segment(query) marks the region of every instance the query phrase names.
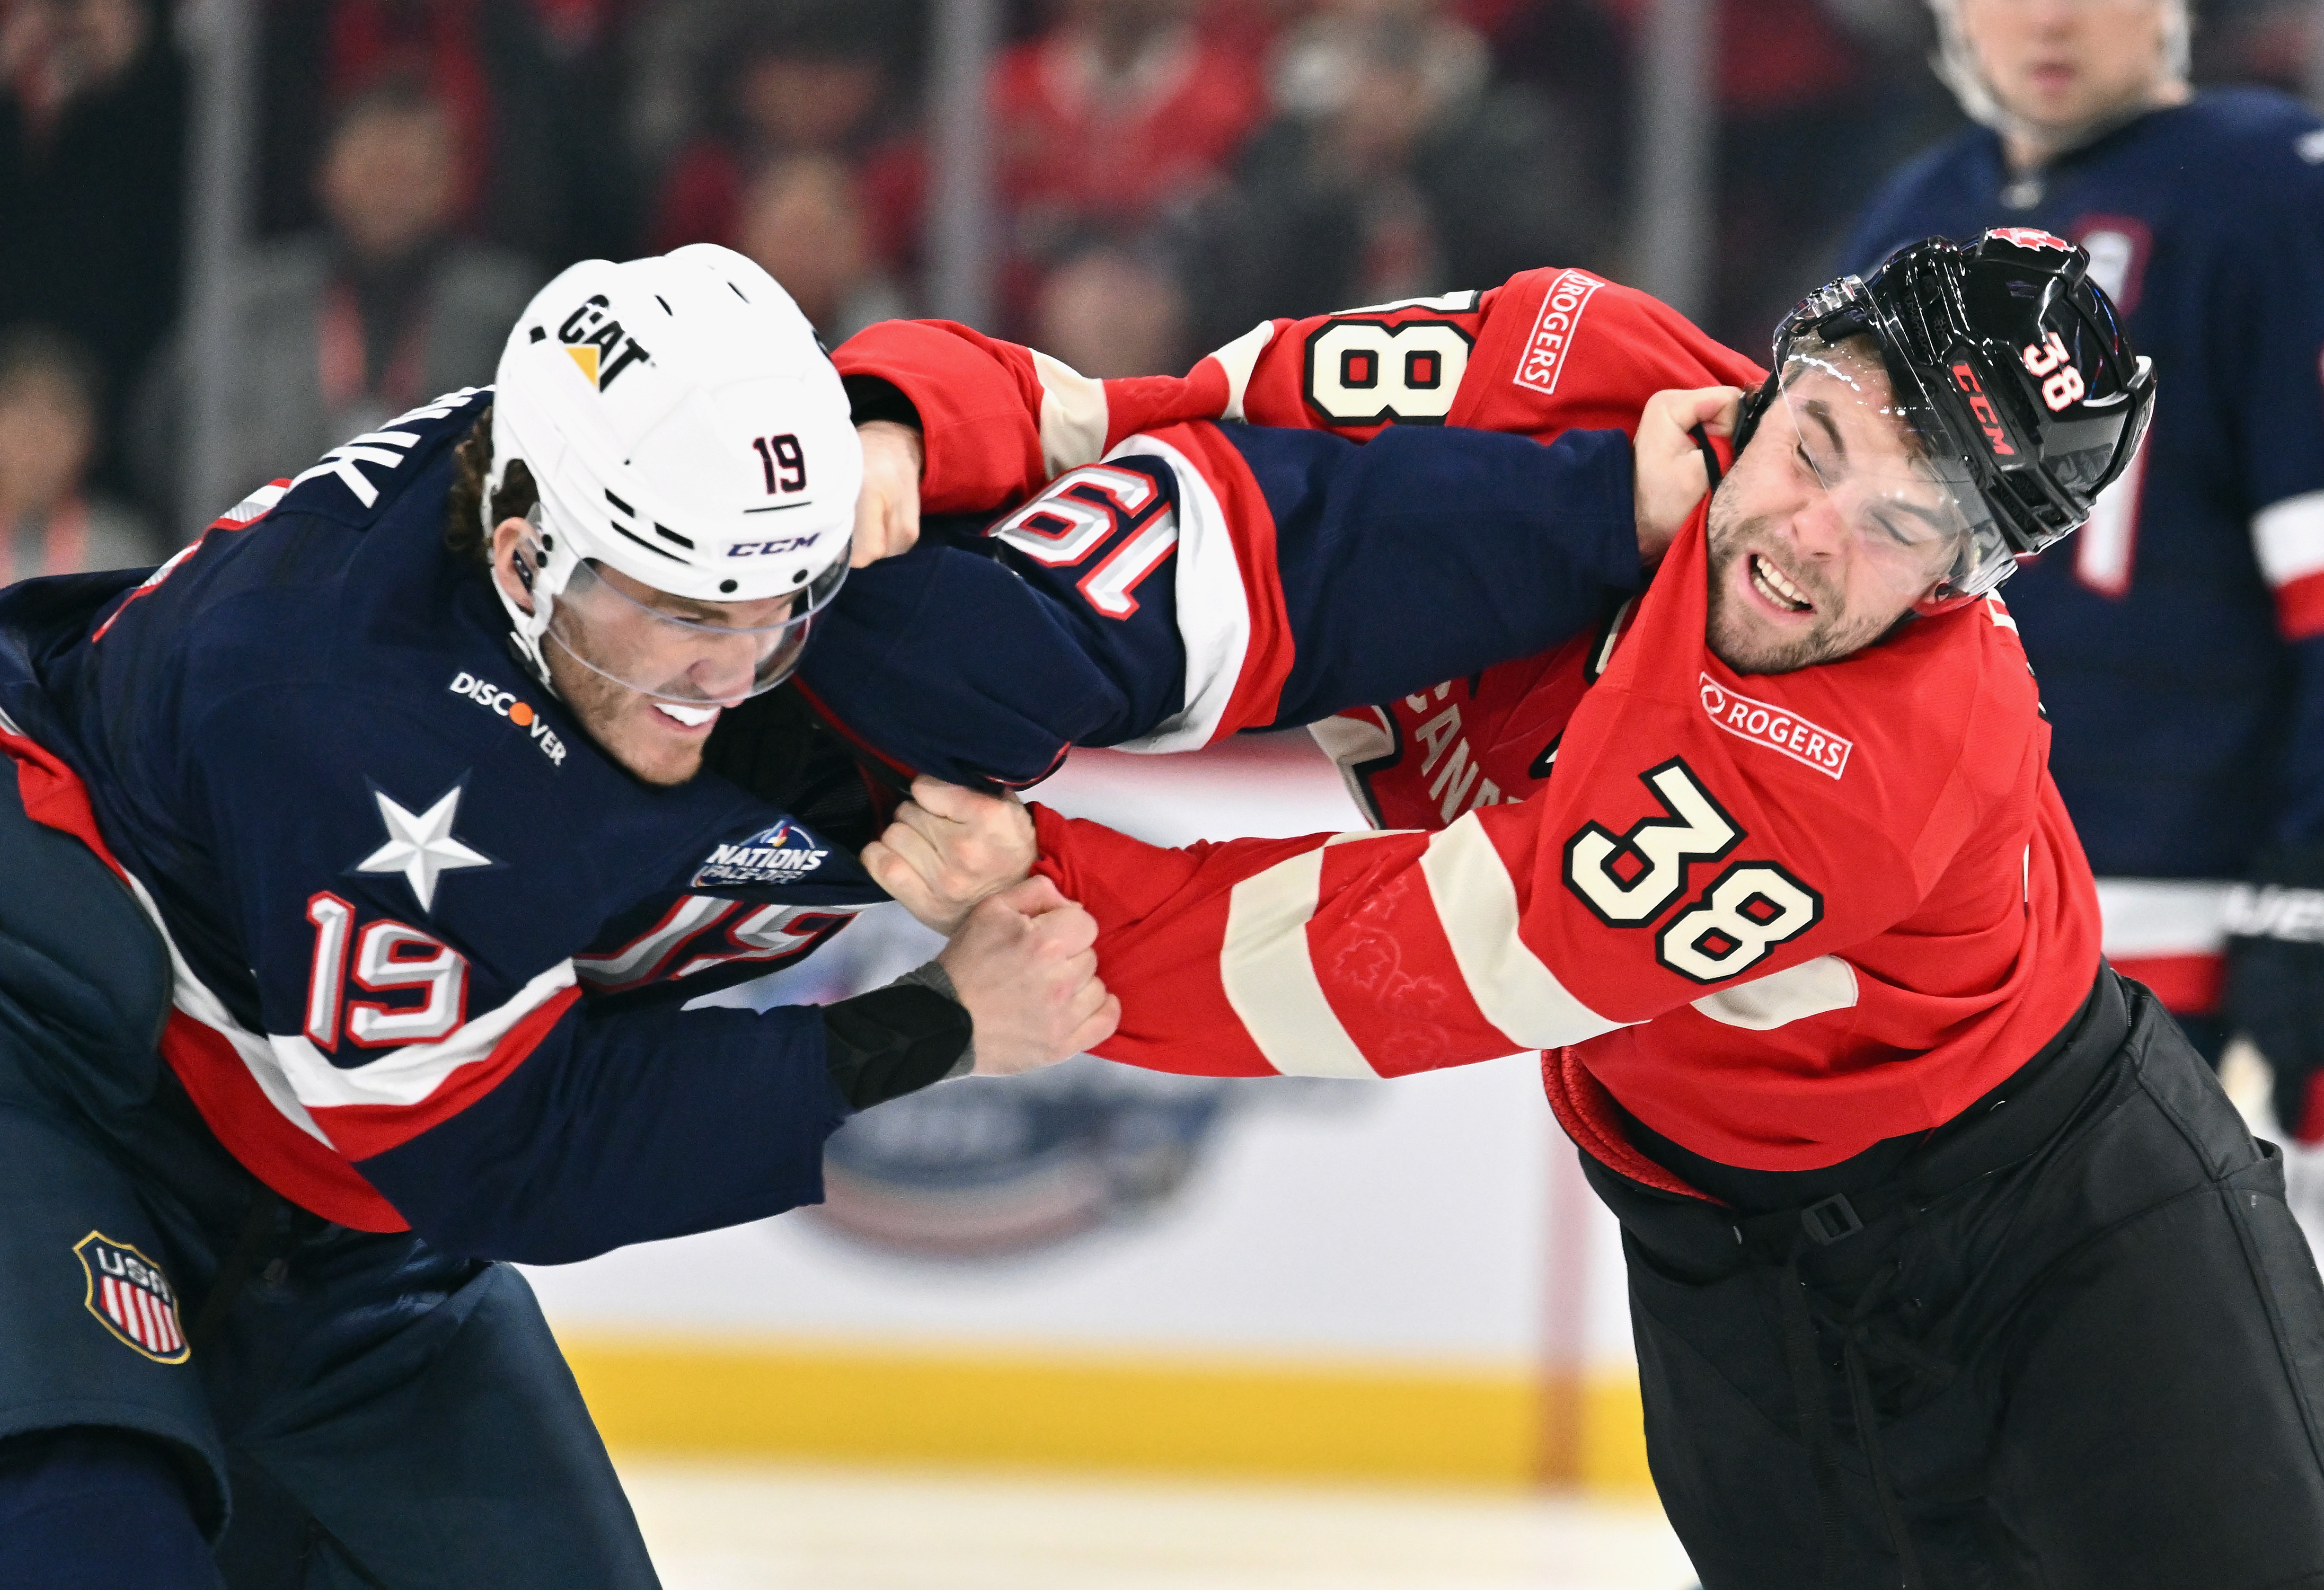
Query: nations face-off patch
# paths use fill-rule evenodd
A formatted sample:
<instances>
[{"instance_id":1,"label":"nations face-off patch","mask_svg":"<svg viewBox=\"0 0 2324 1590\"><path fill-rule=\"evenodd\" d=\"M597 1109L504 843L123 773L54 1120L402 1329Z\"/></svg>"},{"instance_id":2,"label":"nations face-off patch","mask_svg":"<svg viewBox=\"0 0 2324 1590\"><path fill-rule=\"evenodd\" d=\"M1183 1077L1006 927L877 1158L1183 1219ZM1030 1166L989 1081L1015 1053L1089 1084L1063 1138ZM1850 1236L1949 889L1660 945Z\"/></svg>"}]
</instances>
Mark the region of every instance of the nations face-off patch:
<instances>
[{"instance_id":1,"label":"nations face-off patch","mask_svg":"<svg viewBox=\"0 0 2324 1590\"><path fill-rule=\"evenodd\" d=\"M189 1356L174 1290L159 1267L136 1249L92 1231L73 1248L88 1281L85 1305L113 1336L135 1351L159 1363L183 1364Z\"/></svg>"}]
</instances>

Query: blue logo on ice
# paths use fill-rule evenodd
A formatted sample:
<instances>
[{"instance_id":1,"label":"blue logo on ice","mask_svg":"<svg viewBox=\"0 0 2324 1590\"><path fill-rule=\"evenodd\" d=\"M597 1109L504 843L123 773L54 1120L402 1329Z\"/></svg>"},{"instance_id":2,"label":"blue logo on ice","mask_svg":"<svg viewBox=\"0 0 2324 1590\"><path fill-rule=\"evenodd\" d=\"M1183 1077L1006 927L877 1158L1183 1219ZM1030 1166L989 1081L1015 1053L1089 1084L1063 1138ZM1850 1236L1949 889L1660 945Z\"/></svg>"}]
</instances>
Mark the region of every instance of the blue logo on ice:
<instances>
[{"instance_id":1,"label":"blue logo on ice","mask_svg":"<svg viewBox=\"0 0 2324 1590\"><path fill-rule=\"evenodd\" d=\"M814 872L830 853L805 828L788 819L737 843L717 845L693 877L689 888L703 889L791 883Z\"/></svg>"}]
</instances>

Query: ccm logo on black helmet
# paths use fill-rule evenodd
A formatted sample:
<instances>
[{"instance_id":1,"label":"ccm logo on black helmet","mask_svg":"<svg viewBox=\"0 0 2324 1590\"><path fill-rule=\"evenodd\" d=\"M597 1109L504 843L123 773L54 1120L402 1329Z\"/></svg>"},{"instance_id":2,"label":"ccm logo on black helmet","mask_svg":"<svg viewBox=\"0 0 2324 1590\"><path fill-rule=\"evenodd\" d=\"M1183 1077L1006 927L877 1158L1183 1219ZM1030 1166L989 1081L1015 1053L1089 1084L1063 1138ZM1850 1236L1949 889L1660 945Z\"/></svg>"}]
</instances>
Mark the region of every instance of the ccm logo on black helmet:
<instances>
[{"instance_id":1,"label":"ccm logo on black helmet","mask_svg":"<svg viewBox=\"0 0 2324 1590\"><path fill-rule=\"evenodd\" d=\"M1961 391L1969 395L1969 406L1987 439L1991 451L1998 456L2015 456L2015 448L2009 441L1989 397L1985 393L1972 367L1967 362L1957 362L1950 366L1951 376Z\"/></svg>"}]
</instances>

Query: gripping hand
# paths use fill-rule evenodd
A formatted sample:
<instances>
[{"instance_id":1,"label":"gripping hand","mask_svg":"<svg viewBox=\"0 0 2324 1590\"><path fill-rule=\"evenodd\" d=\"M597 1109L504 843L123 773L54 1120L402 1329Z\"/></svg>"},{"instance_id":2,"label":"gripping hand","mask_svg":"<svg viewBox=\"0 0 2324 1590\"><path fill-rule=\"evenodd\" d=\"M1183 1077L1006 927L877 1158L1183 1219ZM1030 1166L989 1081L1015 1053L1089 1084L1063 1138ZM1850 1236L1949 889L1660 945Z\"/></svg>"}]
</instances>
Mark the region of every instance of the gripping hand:
<instances>
[{"instance_id":1,"label":"gripping hand","mask_svg":"<svg viewBox=\"0 0 2324 1590\"><path fill-rule=\"evenodd\" d=\"M862 862L870 875L926 926L948 936L954 933L981 900L1026 880L1038 856L1032 820L1023 803L1012 795L988 796L923 775L913 781L912 799L899 808L887 830L862 852Z\"/></svg>"}]
</instances>

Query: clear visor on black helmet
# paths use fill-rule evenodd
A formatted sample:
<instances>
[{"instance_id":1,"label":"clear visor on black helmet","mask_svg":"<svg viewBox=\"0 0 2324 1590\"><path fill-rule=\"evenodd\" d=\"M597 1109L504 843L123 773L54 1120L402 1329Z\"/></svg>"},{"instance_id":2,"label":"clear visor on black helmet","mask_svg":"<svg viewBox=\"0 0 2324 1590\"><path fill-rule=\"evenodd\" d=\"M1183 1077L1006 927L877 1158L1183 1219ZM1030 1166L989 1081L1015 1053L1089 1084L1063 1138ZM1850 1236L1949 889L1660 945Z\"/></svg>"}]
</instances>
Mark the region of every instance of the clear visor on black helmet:
<instances>
[{"instance_id":1,"label":"clear visor on black helmet","mask_svg":"<svg viewBox=\"0 0 2324 1590\"><path fill-rule=\"evenodd\" d=\"M1795 436L1795 458L1886 582L1924 605L1979 595L2001 582L2015 566L2014 555L1967 462L1951 444L1941 417L1914 393L1899 393L1870 335L1861 332L1829 340L1816 330L1788 324L1777 339L1777 382ZM1826 293L1858 287L1852 280Z\"/></svg>"},{"instance_id":2,"label":"clear visor on black helmet","mask_svg":"<svg viewBox=\"0 0 2324 1590\"><path fill-rule=\"evenodd\" d=\"M837 561L800 591L753 601L708 602L672 596L591 559L574 566L550 604L545 640L592 671L632 690L665 702L704 708L733 705L773 688L795 670L816 616L835 594L848 571L845 560ZM539 504L528 515L537 538L545 526ZM538 559L539 541L527 551Z\"/></svg>"}]
</instances>

